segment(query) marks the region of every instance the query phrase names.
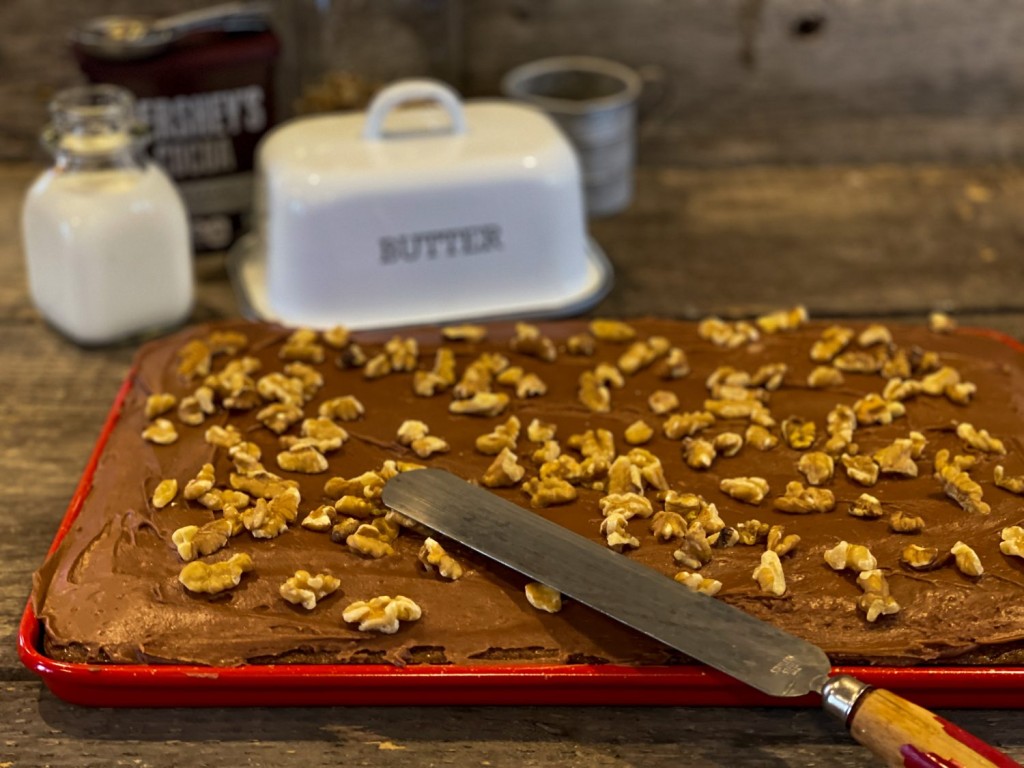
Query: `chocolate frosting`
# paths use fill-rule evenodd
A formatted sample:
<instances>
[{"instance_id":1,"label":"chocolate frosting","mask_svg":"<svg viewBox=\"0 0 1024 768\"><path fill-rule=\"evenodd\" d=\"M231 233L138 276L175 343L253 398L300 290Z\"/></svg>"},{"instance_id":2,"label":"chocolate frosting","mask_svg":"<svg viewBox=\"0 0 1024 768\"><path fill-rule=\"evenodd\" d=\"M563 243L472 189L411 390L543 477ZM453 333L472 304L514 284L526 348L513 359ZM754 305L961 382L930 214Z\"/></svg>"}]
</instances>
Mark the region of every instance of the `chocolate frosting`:
<instances>
[{"instance_id":1,"label":"chocolate frosting","mask_svg":"<svg viewBox=\"0 0 1024 768\"><path fill-rule=\"evenodd\" d=\"M1012 659L1024 640L1024 560L1000 552L1000 530L1024 520L1021 498L993 484L993 467L1002 463L1008 475L1024 474L1024 368L1019 351L995 337L963 331L940 335L924 328L893 326L894 348L932 350L978 388L970 405L956 405L943 396L917 395L890 425L858 427L854 440L867 455L916 430L927 438L917 478L885 476L871 489L850 481L839 463L827 486L838 501L833 512L792 515L771 506L790 480L804 480L795 467L801 453L782 443L765 452L746 444L734 457L719 456L708 470L694 470L684 463L680 440L666 437L647 399L656 389L676 392L682 412L701 410L708 396L707 375L723 364L751 373L766 363L786 363L787 374L765 404L777 422L796 415L817 424L816 450L824 444L826 415L838 403L849 403L886 385L880 374L845 373L842 386L809 389L810 349L827 325L817 322L728 350L699 338L695 324L653 319L630 320L639 340L661 335L686 352L692 371L682 379L664 380L652 365L626 377L624 387L611 389L611 412L594 413L578 401L578 376L602 362L615 363L629 345L600 340L592 357L568 354L565 340L588 329L585 320L539 324L559 350L555 361L511 350L512 324L491 324L486 342L442 341L440 328L352 334L371 357L394 335L419 339L419 367L430 370L440 344L455 352L458 375L484 351L496 351L546 382L547 395L512 401L500 417L452 415L450 390L428 398L414 394L408 371L369 381L360 369L340 369L333 350L318 367L327 382L304 407L309 417L325 399L352 394L366 406L362 418L343 424L351 439L328 455L329 471L308 476L277 469L278 436L257 422L254 409L229 415L246 439L261 445L265 467L300 484L300 516L333 500L323 490L329 477L353 477L394 459L447 469L477 482L494 459L477 452L473 442L515 413L523 425L516 449L529 477L538 474L525 428L534 418L557 425L557 439L568 454L568 436L603 427L614 433L617 450L625 453L624 428L641 418L655 429L645 448L659 456L671 488L702 495L730 526L755 518L801 536L797 549L781 558L788 588L780 598L763 592L752 576L765 545L719 548L699 573L723 583L717 597L822 647L834 661L889 664L976 663ZM442 542L467 573L453 582L425 570L416 558L424 537L404 529L391 556L373 560L296 523L275 539L257 540L244 531L204 561L217 562L241 551L255 563L236 588L216 596L191 594L177 580L183 564L170 538L175 529L216 519L219 514L181 496L159 511L148 501L159 480L175 477L182 489L206 461L214 463L218 485L226 487L232 464L225 451L203 441L206 428L230 421L223 407L199 426L186 426L170 413L181 437L168 447L143 441L145 399L154 392L188 396L201 381L186 382L178 375L178 352L187 341L223 329L242 330L264 373L283 369L279 347L290 331L272 325L236 322L195 327L141 349L122 411L102 452L88 496L66 535L36 575L32 602L43 627L45 650L56 658L94 662L230 665L294 661L485 664L519 659L528 664L597 661L646 665L686 661L668 648L570 599L556 615L534 609L523 592L528 579L451 542ZM862 593L851 571L836 572L822 554L841 540L869 546L901 610L870 623L856 604ZM415 600L423 614L391 636L361 631L341 618L352 601L399 594ZM981 485L990 514L967 512L946 494L934 474L934 457L941 448L979 458L969 475ZM900 553L910 542L947 551L959 540L975 549L985 570L980 578L967 577L951 564L923 573L899 563ZM578 500L535 511L600 543L600 490L580 486ZM298 569L333 573L341 588L310 611L282 600L279 586ZM681 569L672 556L680 543L655 540L645 519L633 518L628 529L642 545L624 554L672 576ZM885 509L923 517L926 528L917 534L892 533L887 518L861 519L848 514L849 504L866 491L880 499ZM405 419L419 419L451 446L449 451L421 460L396 439L398 427ZM718 490L723 477L763 476L772 492L757 506L737 501ZM954 430L966 421L1004 441L1008 454L999 457L967 448ZM747 420L719 420L705 433L744 432ZM531 500L520 488L494 491L528 508ZM662 507L656 489L647 489L656 510ZM214 357L214 371L231 358Z\"/></svg>"}]
</instances>

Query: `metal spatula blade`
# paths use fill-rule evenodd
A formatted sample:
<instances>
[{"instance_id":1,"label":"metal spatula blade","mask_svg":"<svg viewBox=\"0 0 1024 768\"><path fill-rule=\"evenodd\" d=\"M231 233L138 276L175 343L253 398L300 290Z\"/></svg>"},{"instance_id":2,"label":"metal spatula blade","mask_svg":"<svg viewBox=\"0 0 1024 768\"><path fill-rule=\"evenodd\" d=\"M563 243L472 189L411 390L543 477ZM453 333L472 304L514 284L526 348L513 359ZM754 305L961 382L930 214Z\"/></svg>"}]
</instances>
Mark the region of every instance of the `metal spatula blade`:
<instances>
[{"instance_id":1,"label":"metal spatula blade","mask_svg":"<svg viewBox=\"0 0 1024 768\"><path fill-rule=\"evenodd\" d=\"M857 740L892 764L904 765L911 756L916 766L1018 766L1015 761L939 717L887 691L872 689L854 678L845 675L830 677L831 665L826 655L817 647L714 598L690 591L674 580L443 470L422 469L398 474L384 486L382 500L389 508L504 564L769 695L791 697L813 692L821 693L824 709L844 721Z\"/></svg>"}]
</instances>

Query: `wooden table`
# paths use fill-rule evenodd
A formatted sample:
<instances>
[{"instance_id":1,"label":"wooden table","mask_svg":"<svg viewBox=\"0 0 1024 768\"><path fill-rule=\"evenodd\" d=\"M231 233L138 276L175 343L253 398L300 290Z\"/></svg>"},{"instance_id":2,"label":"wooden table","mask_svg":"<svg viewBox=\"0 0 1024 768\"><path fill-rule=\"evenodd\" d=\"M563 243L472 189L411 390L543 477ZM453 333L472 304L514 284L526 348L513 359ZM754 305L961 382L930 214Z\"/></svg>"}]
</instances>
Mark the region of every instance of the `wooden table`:
<instances>
[{"instance_id":1,"label":"wooden table","mask_svg":"<svg viewBox=\"0 0 1024 768\"><path fill-rule=\"evenodd\" d=\"M162 710L91 709L68 705L53 696L16 658L15 638L34 570L41 562L132 356L133 348L79 350L44 325L28 299L18 225L20 200L36 168L7 165L0 172L0 446L0 767L54 766L391 766L673 766L871 766L877 763L834 722L816 709L442 707ZM824 167L639 171L637 201L627 214L593 223L592 232L616 266L616 286L595 313L695 317L710 313L747 314L803 302L818 316L862 314L920 319L932 308L953 311L963 323L987 325L1024 339L1024 175L1012 168ZM1024 761L1024 711L962 710L942 714ZM237 306L220 257L202 257L196 320L237 314Z\"/></svg>"}]
</instances>

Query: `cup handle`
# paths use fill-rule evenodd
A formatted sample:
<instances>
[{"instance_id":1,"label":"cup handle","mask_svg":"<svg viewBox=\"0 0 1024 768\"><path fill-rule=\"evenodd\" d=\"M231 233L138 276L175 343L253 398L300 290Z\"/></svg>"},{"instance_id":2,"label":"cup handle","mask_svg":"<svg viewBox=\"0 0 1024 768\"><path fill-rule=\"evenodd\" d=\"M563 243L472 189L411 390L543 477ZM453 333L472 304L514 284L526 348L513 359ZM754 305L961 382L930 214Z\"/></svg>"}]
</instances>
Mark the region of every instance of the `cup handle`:
<instances>
[{"instance_id":1,"label":"cup handle","mask_svg":"<svg viewBox=\"0 0 1024 768\"><path fill-rule=\"evenodd\" d=\"M466 132L466 125L464 111L459 95L452 88L438 81L427 79L410 79L400 81L385 88L373 100L369 107L362 135L363 139L369 141L380 141L383 137L383 127L388 114L394 109L406 103L418 101L432 101L441 106L447 113L451 120L451 134L462 134Z\"/></svg>"}]
</instances>

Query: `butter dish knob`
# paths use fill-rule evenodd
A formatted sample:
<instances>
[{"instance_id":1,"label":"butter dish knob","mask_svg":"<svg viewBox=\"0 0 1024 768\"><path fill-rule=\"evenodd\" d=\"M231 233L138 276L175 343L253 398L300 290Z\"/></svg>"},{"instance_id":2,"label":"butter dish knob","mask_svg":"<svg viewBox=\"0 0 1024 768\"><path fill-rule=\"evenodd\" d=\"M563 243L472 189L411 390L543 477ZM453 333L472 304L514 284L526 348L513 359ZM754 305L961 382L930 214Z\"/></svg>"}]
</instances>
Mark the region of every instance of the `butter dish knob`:
<instances>
[{"instance_id":1,"label":"butter dish knob","mask_svg":"<svg viewBox=\"0 0 1024 768\"><path fill-rule=\"evenodd\" d=\"M460 96L454 89L439 81L424 78L401 80L383 89L373 100L369 106L362 136L366 141L378 141L382 139L384 122L391 111L405 104L424 101L435 102L445 110L450 118L452 134L462 134L466 132L466 121Z\"/></svg>"}]
</instances>

